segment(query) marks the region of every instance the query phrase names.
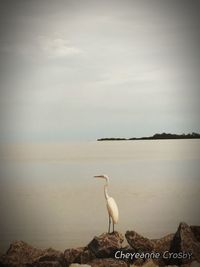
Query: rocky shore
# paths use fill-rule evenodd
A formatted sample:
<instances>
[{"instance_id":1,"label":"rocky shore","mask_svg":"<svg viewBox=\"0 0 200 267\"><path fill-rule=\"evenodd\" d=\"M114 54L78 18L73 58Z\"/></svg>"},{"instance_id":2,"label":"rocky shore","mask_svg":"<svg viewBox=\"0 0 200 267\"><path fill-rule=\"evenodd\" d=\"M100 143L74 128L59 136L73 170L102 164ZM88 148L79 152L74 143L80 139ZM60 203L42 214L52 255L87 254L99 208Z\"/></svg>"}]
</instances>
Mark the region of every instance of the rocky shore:
<instances>
[{"instance_id":1,"label":"rocky shore","mask_svg":"<svg viewBox=\"0 0 200 267\"><path fill-rule=\"evenodd\" d=\"M149 239L142 236L134 231L127 231L124 237L121 233L115 232L111 234L104 233L99 236L95 236L88 245L84 247L67 249L63 252L55 250L51 248L42 250L42 249L35 248L22 241L14 241L10 246L7 252L0 256L0 267L76 267L80 266L85 267L125 267L144 266L148 267L159 266L167 266L200 267L200 226L190 226L185 223L180 223L176 233L168 235L159 239ZM125 237L129 245L125 247L123 244Z\"/></svg>"}]
</instances>

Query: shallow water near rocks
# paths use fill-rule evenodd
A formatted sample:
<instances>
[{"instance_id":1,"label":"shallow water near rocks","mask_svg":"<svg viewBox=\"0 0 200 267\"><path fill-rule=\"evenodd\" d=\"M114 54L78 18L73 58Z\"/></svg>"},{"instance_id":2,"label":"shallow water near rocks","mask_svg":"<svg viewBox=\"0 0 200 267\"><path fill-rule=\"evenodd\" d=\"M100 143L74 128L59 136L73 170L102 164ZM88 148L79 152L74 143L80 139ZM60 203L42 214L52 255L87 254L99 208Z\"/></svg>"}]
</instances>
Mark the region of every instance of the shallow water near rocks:
<instances>
[{"instance_id":1,"label":"shallow water near rocks","mask_svg":"<svg viewBox=\"0 0 200 267\"><path fill-rule=\"evenodd\" d=\"M106 174L110 176L109 194L114 197L119 207L120 219L115 229L123 233L127 230L133 230L150 238L157 238L169 233L175 232L180 221L184 221L190 224L200 224L199 204L200 200L200 140L147 140L145 141L126 141L92 142L54 144L33 144L1 145L0 165L1 169L0 184L0 249L5 251L13 240L19 239L41 248L51 247L62 250L66 248L86 245L93 237L107 231L108 225L108 219L103 191L104 180L93 179L93 175Z\"/></svg>"}]
</instances>

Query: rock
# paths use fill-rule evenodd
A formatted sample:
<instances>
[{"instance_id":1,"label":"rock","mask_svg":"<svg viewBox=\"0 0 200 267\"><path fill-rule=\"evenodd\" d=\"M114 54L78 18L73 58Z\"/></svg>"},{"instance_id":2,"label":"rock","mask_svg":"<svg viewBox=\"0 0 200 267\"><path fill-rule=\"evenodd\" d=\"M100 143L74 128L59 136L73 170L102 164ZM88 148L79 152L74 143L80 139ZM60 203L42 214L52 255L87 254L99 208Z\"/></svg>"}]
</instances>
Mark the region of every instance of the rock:
<instances>
[{"instance_id":1,"label":"rock","mask_svg":"<svg viewBox=\"0 0 200 267\"><path fill-rule=\"evenodd\" d=\"M168 260L168 264L173 265L173 264L178 265L190 263L190 262L195 260L199 262L200 262L200 242L197 241L193 232L189 226L185 223L180 223L180 224L176 233L175 234L171 244L170 251L171 252L176 253L181 252L192 253L192 255L191 259L187 258L188 259L170 259Z\"/></svg>"},{"instance_id":2,"label":"rock","mask_svg":"<svg viewBox=\"0 0 200 267\"><path fill-rule=\"evenodd\" d=\"M200 263L196 261L193 261L190 265L190 267L200 267Z\"/></svg>"},{"instance_id":3,"label":"rock","mask_svg":"<svg viewBox=\"0 0 200 267\"><path fill-rule=\"evenodd\" d=\"M0 267L4 267L5 266L4 263L5 262L4 255L1 255L0 258Z\"/></svg>"},{"instance_id":4,"label":"rock","mask_svg":"<svg viewBox=\"0 0 200 267\"><path fill-rule=\"evenodd\" d=\"M43 251L40 249L35 248L22 241L14 241L10 246L7 252L3 257L2 260L2 266L17 267L23 267L27 264L31 264L37 258L42 255Z\"/></svg>"},{"instance_id":5,"label":"rock","mask_svg":"<svg viewBox=\"0 0 200 267\"><path fill-rule=\"evenodd\" d=\"M122 243L124 239L122 235L123 234L117 233L119 232L115 232L111 234L105 233L103 234L98 237L94 237L94 238L88 245L89 250L93 253L94 253L96 257L101 258L111 257L114 255L115 251L121 249L122 247Z\"/></svg>"},{"instance_id":6,"label":"rock","mask_svg":"<svg viewBox=\"0 0 200 267\"><path fill-rule=\"evenodd\" d=\"M199 263L196 261L192 261L192 262L188 264L184 264L180 266L182 267L200 267L200 263ZM169 266L171 267L171 265Z\"/></svg>"},{"instance_id":7,"label":"rock","mask_svg":"<svg viewBox=\"0 0 200 267\"><path fill-rule=\"evenodd\" d=\"M66 265L63 253L59 251L57 251L51 248L48 249L43 251L43 254L36 259L31 266L36 266L41 267L45 266L45 267L49 265L50 266L60 267L61 266L66 266Z\"/></svg>"},{"instance_id":8,"label":"rock","mask_svg":"<svg viewBox=\"0 0 200 267\"><path fill-rule=\"evenodd\" d=\"M153 262L158 265L161 266L165 266L165 262L163 258L162 259L162 254L165 252L170 250L171 244L174 237L174 234L169 234L159 239L150 240L153 242L153 250L156 254L157 252L161 255L159 259L153 259Z\"/></svg>"},{"instance_id":9,"label":"rock","mask_svg":"<svg viewBox=\"0 0 200 267\"><path fill-rule=\"evenodd\" d=\"M136 252L137 251L128 245L127 246L122 248L119 250L117 251L121 251L123 254L121 255L127 255L132 254ZM127 259L126 257L120 258L120 259L128 263L133 263L135 260L135 258L131 259L130 255Z\"/></svg>"},{"instance_id":10,"label":"rock","mask_svg":"<svg viewBox=\"0 0 200 267\"><path fill-rule=\"evenodd\" d=\"M28 264L29 265L25 265L25 267L30 267L28 266L33 267L60 267L64 266L62 265L57 261L45 261L41 262L35 262L30 265Z\"/></svg>"},{"instance_id":11,"label":"rock","mask_svg":"<svg viewBox=\"0 0 200 267\"><path fill-rule=\"evenodd\" d=\"M83 264L87 263L92 260L96 258L95 254L90 250L86 247L84 251L81 253L80 254L77 259L78 259L81 264Z\"/></svg>"},{"instance_id":12,"label":"rock","mask_svg":"<svg viewBox=\"0 0 200 267\"><path fill-rule=\"evenodd\" d=\"M73 249L69 249L65 250L64 255L65 261L67 265L74 263L79 263L83 264L88 262L89 261L93 260L95 257L94 253L91 251L86 247L80 247L82 248Z\"/></svg>"},{"instance_id":13,"label":"rock","mask_svg":"<svg viewBox=\"0 0 200 267\"><path fill-rule=\"evenodd\" d=\"M159 239L149 239L144 237L140 235L134 231L127 231L125 235L128 242L131 246L133 248L138 252L142 252L146 253L147 252L151 252L160 253L161 255L162 256L158 259L154 259L153 261L155 265L164 266L165 264L162 257L163 252L168 251L170 250L172 239L173 241L174 234L170 234ZM140 259L142 260L137 259L136 262L133 263L137 265L142 265L144 264L144 260Z\"/></svg>"},{"instance_id":14,"label":"rock","mask_svg":"<svg viewBox=\"0 0 200 267\"><path fill-rule=\"evenodd\" d=\"M194 235L198 242L200 242L200 226L192 226L194 225L190 226L191 229Z\"/></svg>"},{"instance_id":15,"label":"rock","mask_svg":"<svg viewBox=\"0 0 200 267\"><path fill-rule=\"evenodd\" d=\"M171 243L174 237L174 234L169 234L159 239L154 239L150 240L153 242L153 251L157 252L162 253L166 251L170 251L169 250L171 246Z\"/></svg>"},{"instance_id":16,"label":"rock","mask_svg":"<svg viewBox=\"0 0 200 267\"><path fill-rule=\"evenodd\" d=\"M3 265L3 263L5 255L0 251L0 267L4 266Z\"/></svg>"},{"instance_id":17,"label":"rock","mask_svg":"<svg viewBox=\"0 0 200 267\"><path fill-rule=\"evenodd\" d=\"M110 258L105 258L103 259L95 259L92 261L88 263L91 267L128 267L128 265L123 261Z\"/></svg>"},{"instance_id":18,"label":"rock","mask_svg":"<svg viewBox=\"0 0 200 267\"><path fill-rule=\"evenodd\" d=\"M2 258L1 262L1 266L10 267L33 267L31 266L38 267L60 267L65 266L64 256L61 252L51 249L52 248L43 250L35 248L26 243L22 241L14 241L10 246L10 247L7 252Z\"/></svg>"},{"instance_id":19,"label":"rock","mask_svg":"<svg viewBox=\"0 0 200 267\"><path fill-rule=\"evenodd\" d=\"M139 258L135 260L133 265L129 265L132 266L143 266L145 262L145 260L140 258Z\"/></svg>"},{"instance_id":20,"label":"rock","mask_svg":"<svg viewBox=\"0 0 200 267\"><path fill-rule=\"evenodd\" d=\"M68 267L66 266L75 267L126 267L143 266L148 267L167 266L174 267L178 266L185 267L200 267L200 226L190 226L181 222L176 233L165 236L159 239L149 239L144 237L133 231L127 231L125 235L130 246L122 247L122 245L124 238L120 233L116 232L111 234L105 233L99 236L94 237L92 241L87 246L74 249L68 249L63 253L51 248L42 250L42 249L35 248L22 241L16 241L11 244L6 254L0 255L0 267ZM124 255L132 253L160 253L161 257L158 259L147 259L139 258L133 259L129 256L122 258L115 258L115 251L121 251ZM176 258L167 259L163 259L162 254L167 251L170 253L176 254ZM191 253L192 257L178 259L177 255L181 252L185 254Z\"/></svg>"},{"instance_id":21,"label":"rock","mask_svg":"<svg viewBox=\"0 0 200 267\"><path fill-rule=\"evenodd\" d=\"M156 265L151 259L146 261L145 262L142 266L147 267L157 267L160 265ZM139 266L135 263L136 264L129 266L131 267L135 267Z\"/></svg>"},{"instance_id":22,"label":"rock","mask_svg":"<svg viewBox=\"0 0 200 267\"><path fill-rule=\"evenodd\" d=\"M72 263L80 263L79 257L80 259L80 254L83 253L83 252L85 248L83 247L79 247L81 248L70 249L66 249L64 252L64 256L66 264L69 265Z\"/></svg>"},{"instance_id":23,"label":"rock","mask_svg":"<svg viewBox=\"0 0 200 267\"><path fill-rule=\"evenodd\" d=\"M127 241L131 247L137 251L142 252L151 252L153 250L154 246L154 242L149 239L144 237L140 235L134 231L127 231L125 234Z\"/></svg>"}]
</instances>

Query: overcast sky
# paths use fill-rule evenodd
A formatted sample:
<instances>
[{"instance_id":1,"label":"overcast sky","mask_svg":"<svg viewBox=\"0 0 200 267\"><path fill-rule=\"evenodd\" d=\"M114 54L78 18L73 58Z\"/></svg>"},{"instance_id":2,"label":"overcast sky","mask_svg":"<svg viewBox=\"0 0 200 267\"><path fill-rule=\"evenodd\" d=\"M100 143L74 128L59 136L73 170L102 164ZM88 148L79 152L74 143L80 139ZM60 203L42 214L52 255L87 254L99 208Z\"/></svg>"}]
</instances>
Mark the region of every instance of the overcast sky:
<instances>
[{"instance_id":1,"label":"overcast sky","mask_svg":"<svg viewBox=\"0 0 200 267\"><path fill-rule=\"evenodd\" d=\"M200 81L200 1L192 0L123 0L119 1L79 0L56 0L12 0L0 1L0 142L59 142L73 140L94 140L101 137L124 137L145 136L160 132L184 133L195 131L200 133L200 93L199 89Z\"/></svg>"}]
</instances>

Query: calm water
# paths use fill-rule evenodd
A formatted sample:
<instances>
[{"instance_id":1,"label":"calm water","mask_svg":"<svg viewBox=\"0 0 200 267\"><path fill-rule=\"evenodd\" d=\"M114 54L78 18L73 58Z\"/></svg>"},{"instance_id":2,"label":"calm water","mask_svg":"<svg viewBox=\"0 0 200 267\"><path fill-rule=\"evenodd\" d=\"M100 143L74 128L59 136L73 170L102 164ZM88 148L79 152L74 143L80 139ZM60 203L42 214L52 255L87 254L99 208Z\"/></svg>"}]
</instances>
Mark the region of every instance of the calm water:
<instances>
[{"instance_id":1,"label":"calm water","mask_svg":"<svg viewBox=\"0 0 200 267\"><path fill-rule=\"evenodd\" d=\"M108 173L111 179L109 190L109 194L114 197L119 206L120 220L116 228L123 233L127 230L133 229L144 235L155 238L175 231L179 222L184 221L190 224L200 224L199 204L200 200L200 140L158 140L156 141L134 141L96 142L61 144L41 145L1 145L0 206L0 249L5 251L12 240L20 239L39 247L47 247L51 246L57 249L64 249L68 247L75 247L87 244L93 236L101 233L107 230L108 221L103 192L103 180L94 179L93 175Z\"/></svg>"}]
</instances>

